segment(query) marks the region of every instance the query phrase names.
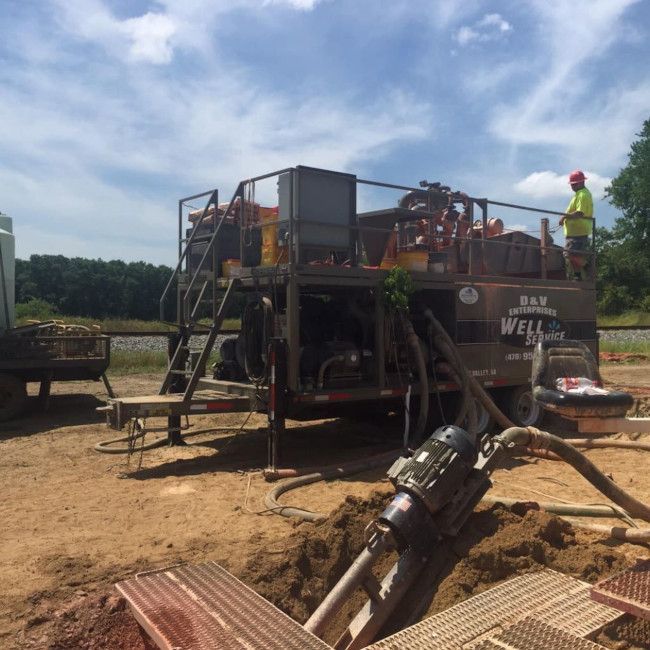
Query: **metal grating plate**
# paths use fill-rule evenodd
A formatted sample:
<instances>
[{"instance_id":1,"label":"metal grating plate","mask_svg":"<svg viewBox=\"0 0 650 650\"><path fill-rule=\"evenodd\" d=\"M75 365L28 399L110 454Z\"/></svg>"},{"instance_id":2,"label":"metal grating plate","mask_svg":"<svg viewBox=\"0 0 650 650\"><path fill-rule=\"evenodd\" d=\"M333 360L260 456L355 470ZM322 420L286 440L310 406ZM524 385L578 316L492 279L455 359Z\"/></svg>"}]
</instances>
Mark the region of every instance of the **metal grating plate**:
<instances>
[{"instance_id":1,"label":"metal grating plate","mask_svg":"<svg viewBox=\"0 0 650 650\"><path fill-rule=\"evenodd\" d=\"M552 622L556 629L562 629L568 633L580 635L593 632L620 616L620 612L593 602L588 597L589 584L547 569L540 572L522 575L475 596L372 645L367 650L397 650L405 647L414 650L448 650L472 648L478 643L492 639L510 625L527 616L539 614L541 621Z\"/></svg>"},{"instance_id":2,"label":"metal grating plate","mask_svg":"<svg viewBox=\"0 0 650 650\"><path fill-rule=\"evenodd\" d=\"M475 646L473 650L492 650L496 648L512 650L597 650L605 647L540 621L533 618L524 618L501 633Z\"/></svg>"},{"instance_id":3,"label":"metal grating plate","mask_svg":"<svg viewBox=\"0 0 650 650\"><path fill-rule=\"evenodd\" d=\"M611 577L599 582L591 588L591 597L596 601L610 606L622 611L630 613L638 617L650 620L650 559Z\"/></svg>"},{"instance_id":4,"label":"metal grating plate","mask_svg":"<svg viewBox=\"0 0 650 650\"><path fill-rule=\"evenodd\" d=\"M574 588L570 589L567 581L567 590L560 594L558 598L551 603L534 611L534 618L581 637L589 637L594 634L607 624L618 618L622 614L616 609L596 602L591 599L587 583L565 576L574 583Z\"/></svg>"},{"instance_id":5,"label":"metal grating plate","mask_svg":"<svg viewBox=\"0 0 650 650\"><path fill-rule=\"evenodd\" d=\"M137 620L161 649L166 650L298 650L325 650L330 647L316 637L214 562L199 565L182 566L140 575L116 585L119 592L127 599Z\"/></svg>"}]
</instances>

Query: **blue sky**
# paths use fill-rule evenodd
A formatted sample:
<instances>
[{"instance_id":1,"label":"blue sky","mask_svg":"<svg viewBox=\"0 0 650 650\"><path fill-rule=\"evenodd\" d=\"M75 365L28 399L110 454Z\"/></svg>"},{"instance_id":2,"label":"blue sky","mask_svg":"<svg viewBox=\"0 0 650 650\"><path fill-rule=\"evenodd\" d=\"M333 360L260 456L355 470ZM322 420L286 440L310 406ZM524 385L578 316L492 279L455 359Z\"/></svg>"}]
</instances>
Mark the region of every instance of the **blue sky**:
<instances>
[{"instance_id":1,"label":"blue sky","mask_svg":"<svg viewBox=\"0 0 650 650\"><path fill-rule=\"evenodd\" d=\"M650 112L650 3L642 0L542 0L487 2L474 0L241 0L0 0L0 210L14 218L18 257L41 253L174 263L177 198L218 186L229 197L239 180L276 169L301 164L351 172L363 178L413 185L423 178L440 181L478 197L563 210L570 196L565 175L577 167L587 171L599 222L610 226L616 213L602 198L603 188L625 163L631 142ZM493 212L511 226L538 227L538 218L525 213Z\"/></svg>"}]
</instances>

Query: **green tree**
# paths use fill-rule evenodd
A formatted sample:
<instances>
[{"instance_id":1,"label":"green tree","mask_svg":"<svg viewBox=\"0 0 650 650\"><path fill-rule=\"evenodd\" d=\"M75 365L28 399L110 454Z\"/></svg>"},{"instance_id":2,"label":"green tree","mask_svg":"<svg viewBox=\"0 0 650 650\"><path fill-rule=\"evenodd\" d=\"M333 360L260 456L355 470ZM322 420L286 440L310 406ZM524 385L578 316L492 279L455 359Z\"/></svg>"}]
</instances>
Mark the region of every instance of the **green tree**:
<instances>
[{"instance_id":1,"label":"green tree","mask_svg":"<svg viewBox=\"0 0 650 650\"><path fill-rule=\"evenodd\" d=\"M599 227L597 233L599 308L604 313L619 313L627 309L647 309L650 304L650 118L644 122L642 130L638 135L639 139L632 144L627 164L612 181L605 193L611 204L622 211L622 216L616 219L611 232Z\"/></svg>"}]
</instances>

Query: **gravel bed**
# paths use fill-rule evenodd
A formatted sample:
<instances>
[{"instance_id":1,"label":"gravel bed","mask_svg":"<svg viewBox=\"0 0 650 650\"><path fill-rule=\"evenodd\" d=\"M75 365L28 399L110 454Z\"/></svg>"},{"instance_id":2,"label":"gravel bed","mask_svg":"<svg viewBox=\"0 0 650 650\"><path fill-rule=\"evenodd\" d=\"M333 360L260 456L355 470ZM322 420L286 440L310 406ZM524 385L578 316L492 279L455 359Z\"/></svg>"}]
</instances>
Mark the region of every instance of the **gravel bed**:
<instances>
[{"instance_id":1,"label":"gravel bed","mask_svg":"<svg viewBox=\"0 0 650 650\"><path fill-rule=\"evenodd\" d=\"M167 336L127 337L114 336L112 338L111 349L123 351L167 351ZM201 349L206 342L207 336L203 335L195 335L191 337L191 349ZM219 350L221 344L226 337L225 335L218 335L215 344L214 349Z\"/></svg>"},{"instance_id":2,"label":"gravel bed","mask_svg":"<svg viewBox=\"0 0 650 650\"><path fill-rule=\"evenodd\" d=\"M629 342L635 343L636 342L641 342L650 340L650 330L637 329L631 329L629 330L609 330L603 331L599 330L600 340L603 341L609 341L622 343Z\"/></svg>"},{"instance_id":3,"label":"gravel bed","mask_svg":"<svg viewBox=\"0 0 650 650\"><path fill-rule=\"evenodd\" d=\"M112 339L112 350L140 351L167 351L167 338L163 336L141 337L126 337L114 336ZM615 330L599 331L601 341L630 342L650 341L650 330L639 330ZM206 338L204 335L196 335L191 338L192 348L200 348L204 345ZM218 350L223 340L228 337L224 335L218 335L215 345L215 350Z\"/></svg>"}]
</instances>

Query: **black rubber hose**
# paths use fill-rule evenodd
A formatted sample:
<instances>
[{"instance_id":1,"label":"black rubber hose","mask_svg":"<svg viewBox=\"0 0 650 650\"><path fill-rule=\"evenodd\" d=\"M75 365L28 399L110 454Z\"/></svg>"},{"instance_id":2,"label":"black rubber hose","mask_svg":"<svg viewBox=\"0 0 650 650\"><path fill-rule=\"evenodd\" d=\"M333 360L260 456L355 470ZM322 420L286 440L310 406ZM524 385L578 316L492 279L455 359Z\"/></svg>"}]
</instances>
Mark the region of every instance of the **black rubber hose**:
<instances>
[{"instance_id":1,"label":"black rubber hose","mask_svg":"<svg viewBox=\"0 0 650 650\"><path fill-rule=\"evenodd\" d=\"M268 370L268 365L266 357L269 340L273 335L274 315L272 302L266 296L259 296L247 303L242 314L242 323L241 330L244 337L245 349L245 370L248 377L255 385L263 385L266 381Z\"/></svg>"},{"instance_id":2,"label":"black rubber hose","mask_svg":"<svg viewBox=\"0 0 650 650\"><path fill-rule=\"evenodd\" d=\"M328 514L313 512L305 509L288 506L283 506L276 501L282 494L299 487L320 481L343 477L384 466L389 462L394 461L400 454L402 450L395 450L365 460L348 463L329 469L281 481L270 490L265 496L264 502L268 510L285 517L296 517L308 521L320 521L328 518Z\"/></svg>"},{"instance_id":3,"label":"black rubber hose","mask_svg":"<svg viewBox=\"0 0 650 650\"><path fill-rule=\"evenodd\" d=\"M400 314L402 325L406 334L407 342L413 353L417 367L420 401L418 417L412 438L417 441L421 437L425 430L428 417L429 399L429 389L428 378L425 360L420 345L420 340L415 332L411 322L405 315Z\"/></svg>"},{"instance_id":4,"label":"black rubber hose","mask_svg":"<svg viewBox=\"0 0 650 650\"><path fill-rule=\"evenodd\" d=\"M508 428L515 426L513 422L503 414L477 380L467 370L463 362L453 341L440 322L436 318L428 307L424 311L424 315L433 327L435 332L434 341L439 350L452 364L462 377L466 377L472 394L481 402L488 412L501 427Z\"/></svg>"},{"instance_id":5,"label":"black rubber hose","mask_svg":"<svg viewBox=\"0 0 650 650\"><path fill-rule=\"evenodd\" d=\"M646 521L650 521L650 508L624 491L599 470L588 458L562 439L552 434L532 428L510 427L496 437L495 441L499 442L509 448L515 445L520 445L534 450L538 449L549 450L556 454L576 470L600 492L615 503L623 508L633 517L637 517Z\"/></svg>"},{"instance_id":6,"label":"black rubber hose","mask_svg":"<svg viewBox=\"0 0 650 650\"><path fill-rule=\"evenodd\" d=\"M460 386L462 398L461 404L454 423L457 426L462 426L468 416L469 409L473 408L471 391L469 389L469 383L461 377L461 374L457 372L455 368L450 362L444 361L437 364L440 369L451 377L452 380Z\"/></svg>"}]
</instances>

